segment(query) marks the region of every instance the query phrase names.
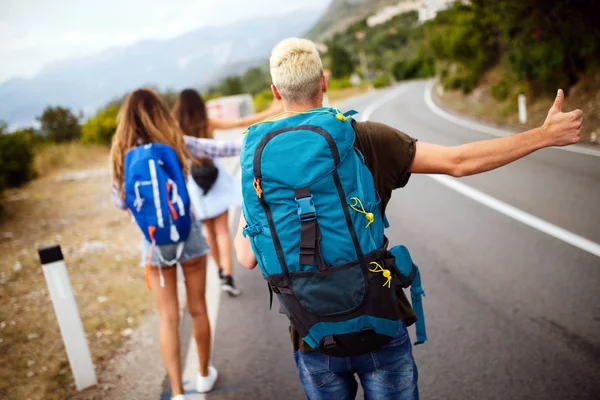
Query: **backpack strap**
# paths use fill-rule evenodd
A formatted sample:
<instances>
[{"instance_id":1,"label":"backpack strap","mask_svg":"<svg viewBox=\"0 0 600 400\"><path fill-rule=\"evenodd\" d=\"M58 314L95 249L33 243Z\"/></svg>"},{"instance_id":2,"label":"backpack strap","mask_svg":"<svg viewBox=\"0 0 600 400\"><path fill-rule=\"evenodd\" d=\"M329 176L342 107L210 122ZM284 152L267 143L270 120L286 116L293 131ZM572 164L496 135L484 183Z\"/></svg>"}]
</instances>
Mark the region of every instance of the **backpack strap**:
<instances>
[{"instance_id":1,"label":"backpack strap","mask_svg":"<svg viewBox=\"0 0 600 400\"><path fill-rule=\"evenodd\" d=\"M318 269L321 270L327 269L320 253L320 248L319 243L321 238L321 234L317 223L316 214L316 210L309 187L294 189L298 211L297 211L301 226L300 252L299 261L299 265L313 265L316 257Z\"/></svg>"},{"instance_id":2,"label":"backpack strap","mask_svg":"<svg viewBox=\"0 0 600 400\"><path fill-rule=\"evenodd\" d=\"M424 343L427 339L425 321L423 307L422 298L425 294L421 284L421 279L418 267L414 264L414 271L416 271L412 282L410 291L411 293L412 306L417 318L415 325L416 331L416 340L414 344L416 345Z\"/></svg>"}]
</instances>

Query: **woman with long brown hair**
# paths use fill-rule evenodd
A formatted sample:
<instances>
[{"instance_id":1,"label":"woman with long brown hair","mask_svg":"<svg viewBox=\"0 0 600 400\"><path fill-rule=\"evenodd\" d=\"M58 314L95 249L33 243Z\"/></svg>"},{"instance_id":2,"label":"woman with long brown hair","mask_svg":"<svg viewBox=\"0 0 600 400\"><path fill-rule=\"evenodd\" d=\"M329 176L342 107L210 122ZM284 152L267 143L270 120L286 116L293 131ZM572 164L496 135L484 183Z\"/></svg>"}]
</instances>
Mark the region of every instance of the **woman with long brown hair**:
<instances>
[{"instance_id":1,"label":"woman with long brown hair","mask_svg":"<svg viewBox=\"0 0 600 400\"><path fill-rule=\"evenodd\" d=\"M185 399L182 383L182 374L179 337L179 311L176 280L177 275L174 263L165 264L164 260L173 260L182 267L185 279L187 299L187 307L192 319L194 336L197 345L199 360L199 369L196 382L198 392L207 392L212 389L217 379L217 370L209 364L210 358L211 334L205 298L206 266L206 258L209 248L203 236L201 222L197 220L192 223L191 231L181 248L178 244L157 246L153 246L144 238L143 243L142 260L147 260L147 273L150 287L155 298L159 313L159 335L161 352L171 384L174 399L179 400ZM203 139L184 136L169 109L153 91L146 89L138 89L127 96L119 112L117 129L112 141L111 154L113 185L113 204L122 209L126 209L123 199L125 175L124 162L127 152L141 145L154 144L165 144L175 150L182 172L186 177L190 169L190 160L226 156L239 155L242 140L226 141Z\"/></svg>"},{"instance_id":2,"label":"woman with long brown hair","mask_svg":"<svg viewBox=\"0 0 600 400\"><path fill-rule=\"evenodd\" d=\"M228 211L231 206L241 205L241 183L225 171L217 159L202 159L197 161L201 166L195 168L204 168L211 172L213 183L202 189L197 186L188 185L193 205L196 212L196 217L202 220L206 229L208 242L211 248L211 255L218 267L222 290L233 296L241 294L234 284L233 271L232 241L228 223ZM226 120L208 117L207 108L200 94L195 89L186 89L181 92L174 106L173 113L178 121L181 129L185 135L200 138L213 138L214 130L244 127L263 120L282 111L282 107L278 102L274 102L268 110L243 118Z\"/></svg>"}]
</instances>

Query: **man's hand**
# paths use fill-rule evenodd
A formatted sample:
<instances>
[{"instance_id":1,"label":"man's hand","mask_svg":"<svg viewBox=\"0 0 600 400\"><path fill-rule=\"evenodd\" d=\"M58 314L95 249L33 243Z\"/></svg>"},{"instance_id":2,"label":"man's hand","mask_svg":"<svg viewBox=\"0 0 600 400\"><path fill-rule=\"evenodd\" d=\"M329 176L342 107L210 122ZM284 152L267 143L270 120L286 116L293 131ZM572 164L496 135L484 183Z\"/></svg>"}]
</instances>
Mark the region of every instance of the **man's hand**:
<instances>
[{"instance_id":1,"label":"man's hand","mask_svg":"<svg viewBox=\"0 0 600 400\"><path fill-rule=\"evenodd\" d=\"M546 119L542 127L542 133L548 141L548 146L566 146L579 142L583 118L583 111L578 109L564 114L561 110L564 99L563 89L559 89L554 103L549 111Z\"/></svg>"},{"instance_id":2,"label":"man's hand","mask_svg":"<svg viewBox=\"0 0 600 400\"><path fill-rule=\"evenodd\" d=\"M542 127L536 128L529 131L507 137L464 144L459 146L447 147L420 142L416 143L416 154L410 169L412 173L446 174L459 177L486 172L510 163L523 157L541 148L552 146L565 146L576 143L580 140L583 112L579 110L563 113L561 109L564 98L563 90L559 90L555 101Z\"/></svg>"}]
</instances>

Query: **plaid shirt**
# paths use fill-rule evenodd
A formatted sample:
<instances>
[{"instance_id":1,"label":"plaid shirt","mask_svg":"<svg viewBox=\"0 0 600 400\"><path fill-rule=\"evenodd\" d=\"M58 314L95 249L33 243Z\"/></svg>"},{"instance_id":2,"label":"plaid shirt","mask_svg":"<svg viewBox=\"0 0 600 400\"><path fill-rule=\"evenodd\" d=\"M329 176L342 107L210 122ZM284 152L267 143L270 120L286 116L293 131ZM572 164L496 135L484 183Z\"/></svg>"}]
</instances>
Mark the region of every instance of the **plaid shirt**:
<instances>
[{"instance_id":1,"label":"plaid shirt","mask_svg":"<svg viewBox=\"0 0 600 400\"><path fill-rule=\"evenodd\" d=\"M192 157L197 158L205 158L228 157L239 155L243 144L243 139L231 140L220 140L199 138L188 136L184 136L186 146ZM127 208L119 190L113 181L112 188L112 202L116 207L124 210Z\"/></svg>"}]
</instances>

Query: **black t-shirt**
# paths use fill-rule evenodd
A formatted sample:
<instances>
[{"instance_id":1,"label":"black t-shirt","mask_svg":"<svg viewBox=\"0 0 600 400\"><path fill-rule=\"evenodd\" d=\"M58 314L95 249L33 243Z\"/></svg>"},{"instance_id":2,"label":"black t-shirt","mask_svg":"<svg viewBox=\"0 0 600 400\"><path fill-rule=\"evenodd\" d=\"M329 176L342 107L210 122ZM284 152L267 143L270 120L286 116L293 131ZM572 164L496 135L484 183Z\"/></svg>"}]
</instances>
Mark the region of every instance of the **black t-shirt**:
<instances>
[{"instance_id":1,"label":"black t-shirt","mask_svg":"<svg viewBox=\"0 0 600 400\"><path fill-rule=\"evenodd\" d=\"M373 175L376 189L381 199L381 212L384 213L391 196L393 189L405 187L411 175L409 171L416 152L416 140L400 131L383 124L372 122L354 122L353 126L356 133L355 145L364 156L366 164ZM407 325L411 325L416 321L416 317L408 300L403 292L398 292L398 304L403 320ZM303 352L308 351L314 351L301 338L292 325L290 331L294 348Z\"/></svg>"}]
</instances>

